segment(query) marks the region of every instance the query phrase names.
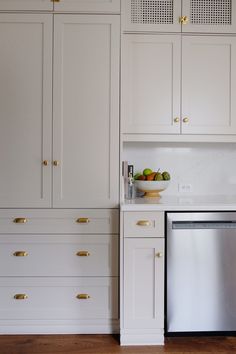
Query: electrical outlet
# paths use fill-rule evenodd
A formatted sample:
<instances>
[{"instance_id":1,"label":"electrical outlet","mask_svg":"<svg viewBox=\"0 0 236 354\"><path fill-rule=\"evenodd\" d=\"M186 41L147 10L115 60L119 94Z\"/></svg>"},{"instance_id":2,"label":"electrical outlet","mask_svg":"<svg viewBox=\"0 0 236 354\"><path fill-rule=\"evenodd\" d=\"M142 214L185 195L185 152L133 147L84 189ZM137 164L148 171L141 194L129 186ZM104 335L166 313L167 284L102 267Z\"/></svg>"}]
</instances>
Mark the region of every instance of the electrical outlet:
<instances>
[{"instance_id":1,"label":"electrical outlet","mask_svg":"<svg viewBox=\"0 0 236 354\"><path fill-rule=\"evenodd\" d=\"M190 184L184 184L181 183L178 185L178 189L180 193L191 193L192 191L192 185Z\"/></svg>"}]
</instances>

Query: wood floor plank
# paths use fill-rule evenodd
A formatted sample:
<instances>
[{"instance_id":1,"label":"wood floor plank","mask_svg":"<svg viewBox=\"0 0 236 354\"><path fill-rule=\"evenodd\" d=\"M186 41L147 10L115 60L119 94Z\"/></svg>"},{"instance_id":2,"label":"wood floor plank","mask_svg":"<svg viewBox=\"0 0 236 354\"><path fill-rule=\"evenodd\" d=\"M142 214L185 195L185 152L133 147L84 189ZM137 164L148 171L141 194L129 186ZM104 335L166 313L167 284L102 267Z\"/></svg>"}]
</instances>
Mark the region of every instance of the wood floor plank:
<instances>
[{"instance_id":1,"label":"wood floor plank","mask_svg":"<svg viewBox=\"0 0 236 354\"><path fill-rule=\"evenodd\" d=\"M196 337L166 338L165 342L165 346L129 346L121 347L119 344L119 337L110 335L25 335L21 335L19 336L0 336L0 354L200 354L207 354L212 353L229 354L236 353L236 337Z\"/></svg>"}]
</instances>

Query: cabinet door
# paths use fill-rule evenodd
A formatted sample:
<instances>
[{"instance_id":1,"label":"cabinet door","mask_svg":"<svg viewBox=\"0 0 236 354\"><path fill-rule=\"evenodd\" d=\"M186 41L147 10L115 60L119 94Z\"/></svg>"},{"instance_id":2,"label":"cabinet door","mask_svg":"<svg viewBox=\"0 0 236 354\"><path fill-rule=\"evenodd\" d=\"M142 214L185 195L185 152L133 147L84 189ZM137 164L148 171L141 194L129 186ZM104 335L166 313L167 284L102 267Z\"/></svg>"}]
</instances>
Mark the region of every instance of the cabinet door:
<instances>
[{"instance_id":1,"label":"cabinet door","mask_svg":"<svg viewBox=\"0 0 236 354\"><path fill-rule=\"evenodd\" d=\"M125 35L122 56L122 100L121 104L122 110L122 133L146 133L150 134L159 133L179 133L180 129L179 117L180 113L180 76L181 38L177 35Z\"/></svg>"},{"instance_id":2,"label":"cabinet door","mask_svg":"<svg viewBox=\"0 0 236 354\"><path fill-rule=\"evenodd\" d=\"M59 166L54 166L54 184L53 189L54 207L94 207L114 207L118 205L119 173L119 16L113 15L55 15L54 92L54 159L59 161Z\"/></svg>"},{"instance_id":3,"label":"cabinet door","mask_svg":"<svg viewBox=\"0 0 236 354\"><path fill-rule=\"evenodd\" d=\"M50 207L51 183L51 165L44 166L42 161L51 159L51 131L52 119L51 115L52 109L52 65L51 61L52 53L52 19L50 14L0 14L0 46L1 50L0 61L0 161L1 168L0 173L0 207Z\"/></svg>"},{"instance_id":4,"label":"cabinet door","mask_svg":"<svg viewBox=\"0 0 236 354\"><path fill-rule=\"evenodd\" d=\"M167 32L181 32L181 25L179 19L181 15L181 0L122 0L122 30L125 32L150 32L154 31Z\"/></svg>"},{"instance_id":5,"label":"cabinet door","mask_svg":"<svg viewBox=\"0 0 236 354\"><path fill-rule=\"evenodd\" d=\"M183 62L182 81L182 115L183 119L182 132L190 134L236 134L236 103L235 99L236 93L236 69L235 65L236 59L236 38L232 37L194 36L187 36L183 38L183 49L182 58Z\"/></svg>"},{"instance_id":6,"label":"cabinet door","mask_svg":"<svg viewBox=\"0 0 236 354\"><path fill-rule=\"evenodd\" d=\"M164 324L164 262L163 258L164 250L164 239L133 239L125 239L124 252L125 252L124 259L124 327L127 329L152 329L163 328Z\"/></svg>"},{"instance_id":7,"label":"cabinet door","mask_svg":"<svg viewBox=\"0 0 236 354\"><path fill-rule=\"evenodd\" d=\"M3 10L11 11L12 10L18 11L19 10L53 10L53 4L52 0L0 0L0 11Z\"/></svg>"},{"instance_id":8,"label":"cabinet door","mask_svg":"<svg viewBox=\"0 0 236 354\"><path fill-rule=\"evenodd\" d=\"M187 23L182 25L182 32L201 32L224 33L236 33L236 0L183 0L182 15L188 17Z\"/></svg>"},{"instance_id":9,"label":"cabinet door","mask_svg":"<svg viewBox=\"0 0 236 354\"><path fill-rule=\"evenodd\" d=\"M102 13L109 12L114 12L119 13L120 11L120 0L62 0L54 3L54 10L57 11L68 11L87 12L104 12Z\"/></svg>"}]
</instances>

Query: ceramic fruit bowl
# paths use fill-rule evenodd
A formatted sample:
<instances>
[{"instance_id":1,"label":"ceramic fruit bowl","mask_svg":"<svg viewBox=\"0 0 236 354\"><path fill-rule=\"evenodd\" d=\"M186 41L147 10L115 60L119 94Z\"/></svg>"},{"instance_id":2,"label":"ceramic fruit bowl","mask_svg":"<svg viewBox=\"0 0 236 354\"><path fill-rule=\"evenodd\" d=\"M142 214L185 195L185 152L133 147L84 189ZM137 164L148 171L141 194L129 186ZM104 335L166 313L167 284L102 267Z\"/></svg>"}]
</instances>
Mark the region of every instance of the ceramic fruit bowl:
<instances>
[{"instance_id":1,"label":"ceramic fruit bowl","mask_svg":"<svg viewBox=\"0 0 236 354\"><path fill-rule=\"evenodd\" d=\"M135 184L138 190L145 193L144 196L145 197L161 197L159 193L165 190L168 186L170 182L169 180L157 181L151 181L135 180Z\"/></svg>"}]
</instances>

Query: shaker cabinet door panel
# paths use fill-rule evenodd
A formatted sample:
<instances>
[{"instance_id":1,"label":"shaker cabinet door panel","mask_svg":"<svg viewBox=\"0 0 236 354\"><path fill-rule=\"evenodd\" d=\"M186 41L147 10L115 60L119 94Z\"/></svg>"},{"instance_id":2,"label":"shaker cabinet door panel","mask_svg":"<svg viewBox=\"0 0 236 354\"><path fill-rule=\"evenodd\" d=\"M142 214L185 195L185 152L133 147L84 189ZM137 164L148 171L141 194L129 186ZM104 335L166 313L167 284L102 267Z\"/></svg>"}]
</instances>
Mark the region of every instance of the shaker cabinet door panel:
<instances>
[{"instance_id":1,"label":"shaker cabinet door panel","mask_svg":"<svg viewBox=\"0 0 236 354\"><path fill-rule=\"evenodd\" d=\"M118 207L119 153L119 16L69 15L55 15L54 82L54 159L58 161L58 166L54 166L53 171L54 186L53 184L54 207L70 207L74 208L101 207Z\"/></svg>"},{"instance_id":2,"label":"shaker cabinet door panel","mask_svg":"<svg viewBox=\"0 0 236 354\"><path fill-rule=\"evenodd\" d=\"M20 10L24 11L31 10L53 10L53 2L50 0L0 0L0 12L1 10L8 11L16 11Z\"/></svg>"},{"instance_id":3,"label":"shaker cabinet door panel","mask_svg":"<svg viewBox=\"0 0 236 354\"><path fill-rule=\"evenodd\" d=\"M151 134L180 133L180 124L179 120L180 114L180 72L181 66L180 62L181 54L181 38L177 35L125 35L122 56L122 100L121 104L122 110L122 133L128 133L140 134L142 133Z\"/></svg>"},{"instance_id":4,"label":"shaker cabinet door panel","mask_svg":"<svg viewBox=\"0 0 236 354\"><path fill-rule=\"evenodd\" d=\"M183 120L182 127L182 133L191 134L236 134L236 103L235 99L236 93L236 70L235 66L236 58L236 38L232 37L194 36L183 36L182 69L182 116Z\"/></svg>"},{"instance_id":5,"label":"shaker cabinet door panel","mask_svg":"<svg viewBox=\"0 0 236 354\"><path fill-rule=\"evenodd\" d=\"M43 14L0 14L0 46L1 50L0 61L0 163L0 207L49 207L51 202L51 165L43 166L43 160L51 160L51 148L52 120L51 116L52 88L52 20L51 15Z\"/></svg>"},{"instance_id":6,"label":"shaker cabinet door panel","mask_svg":"<svg viewBox=\"0 0 236 354\"><path fill-rule=\"evenodd\" d=\"M61 0L63 1L55 2L54 5L54 10L57 11L69 11L86 12L103 13L108 12L113 13L111 12L119 13L120 11L120 0Z\"/></svg>"},{"instance_id":7,"label":"shaker cabinet door panel","mask_svg":"<svg viewBox=\"0 0 236 354\"><path fill-rule=\"evenodd\" d=\"M164 327L164 262L162 257L164 254L164 239L125 239L124 253L124 327L127 329L155 329Z\"/></svg>"}]
</instances>

